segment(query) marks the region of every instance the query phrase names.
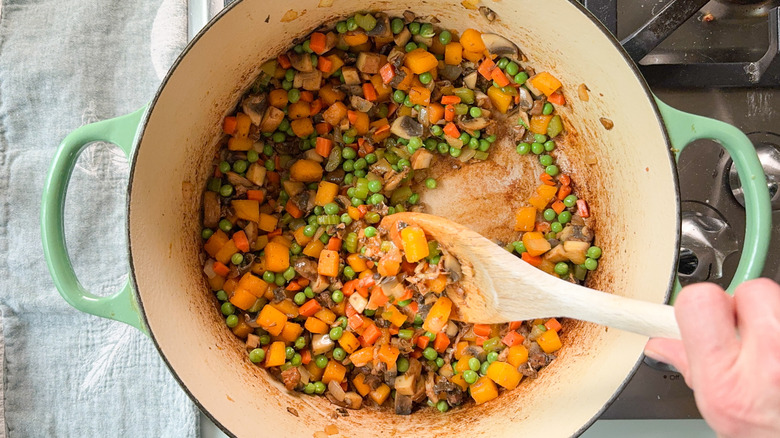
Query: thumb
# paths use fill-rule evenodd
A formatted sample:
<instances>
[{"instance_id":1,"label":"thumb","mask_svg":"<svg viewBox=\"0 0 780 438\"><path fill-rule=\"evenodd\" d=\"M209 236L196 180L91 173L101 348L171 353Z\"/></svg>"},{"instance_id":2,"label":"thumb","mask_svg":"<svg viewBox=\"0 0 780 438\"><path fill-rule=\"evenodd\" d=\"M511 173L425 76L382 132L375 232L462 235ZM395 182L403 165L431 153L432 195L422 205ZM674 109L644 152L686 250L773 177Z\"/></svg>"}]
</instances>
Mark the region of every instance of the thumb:
<instances>
[{"instance_id":1,"label":"thumb","mask_svg":"<svg viewBox=\"0 0 780 438\"><path fill-rule=\"evenodd\" d=\"M688 374L689 365L686 353L682 342L678 340L663 338L653 338L648 341L644 351L645 355L652 359L672 365L682 374L687 384L690 388L691 384Z\"/></svg>"}]
</instances>

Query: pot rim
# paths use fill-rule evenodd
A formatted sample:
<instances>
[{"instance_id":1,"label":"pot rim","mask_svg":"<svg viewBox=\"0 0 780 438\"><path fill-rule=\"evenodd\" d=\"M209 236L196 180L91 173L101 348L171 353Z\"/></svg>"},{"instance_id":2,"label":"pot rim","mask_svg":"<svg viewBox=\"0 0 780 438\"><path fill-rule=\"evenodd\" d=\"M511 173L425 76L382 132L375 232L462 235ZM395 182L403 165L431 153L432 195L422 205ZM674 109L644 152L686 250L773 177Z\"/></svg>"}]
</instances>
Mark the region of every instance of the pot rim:
<instances>
[{"instance_id":1,"label":"pot rim","mask_svg":"<svg viewBox=\"0 0 780 438\"><path fill-rule=\"evenodd\" d=\"M180 377L166 356L149 324L141 295L137 292L138 288L133 260L133 243L130 230L130 204L138 154L136 149L144 135L149 117L156 105L161 93L182 61L197 43L223 15L227 14L243 0L238 0L225 7L207 23L185 47L168 70L165 75L142 117L134 140L133 153L130 162L130 171L126 199L126 233L129 255L129 279L138 304L139 312L157 351L174 378L203 415L205 415L224 433L230 437L237 437L208 411ZM675 157L671 149L671 141L653 93L636 64L613 34L584 6L575 0L566 0L587 17L607 38L612 45L619 53L636 77L651 105L666 144L666 149L672 171L673 182L675 190L676 210L677 215L675 239L675 259L679 259L679 251L681 235L680 211L681 195ZM575 432L575 436L582 435L612 405L634 375L644 359L644 353L637 359L631 370L602 408ZM672 269L664 299L668 302L673 292L677 271Z\"/></svg>"}]
</instances>

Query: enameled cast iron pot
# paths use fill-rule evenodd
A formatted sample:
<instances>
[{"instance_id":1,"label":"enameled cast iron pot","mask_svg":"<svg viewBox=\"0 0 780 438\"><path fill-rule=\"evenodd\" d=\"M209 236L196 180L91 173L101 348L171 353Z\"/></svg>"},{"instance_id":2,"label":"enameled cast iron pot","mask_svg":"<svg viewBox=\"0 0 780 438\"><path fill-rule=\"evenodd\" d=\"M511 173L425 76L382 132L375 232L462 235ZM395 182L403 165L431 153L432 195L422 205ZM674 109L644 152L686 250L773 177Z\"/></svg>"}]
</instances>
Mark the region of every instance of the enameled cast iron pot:
<instances>
[{"instance_id":1,"label":"enameled cast iron pot","mask_svg":"<svg viewBox=\"0 0 780 438\"><path fill-rule=\"evenodd\" d=\"M47 178L42 209L42 236L47 262L56 286L68 302L82 311L128 323L149 334L177 379L201 409L228 433L238 436L299 437L333 424L346 436L522 436L543 433L547 436L569 436L581 432L603 411L637 367L647 338L591 324L568 320L559 357L535 379L525 379L519 388L491 402L441 413L427 410L403 417L369 408L333 418L335 407L323 398L290 393L261 368L250 363L242 343L227 329L204 279L199 262L201 198L221 132L221 121L259 72L259 65L317 26L366 9L401 15L404 10L437 17L444 27L461 31L469 27L504 35L518 45L536 71L549 71L562 80L569 105L561 109L568 135L559 144L558 161L576 183L580 196L589 200L598 241L605 254L589 281L591 287L656 303L666 302L674 289L680 225L680 206L674 157L687 143L698 138L717 138L735 160L745 191L747 214L746 240L735 283L754 277L762 270L770 224L769 199L762 169L748 139L731 125L673 110L654 98L635 66L612 36L578 3L564 0L505 0L485 3L498 15L493 24L457 1L414 1L299 0L295 2L243 0L219 15L192 41L170 71L151 103L133 114L77 128L61 144ZM88 293L77 280L68 257L63 234L63 205L68 181L79 153L93 140L116 143L132 161L127 206L127 228L130 256L130 280L116 295L102 298ZM440 188L423 196L433 212L458 220L491 237L509 239L514 210L531 194L541 169L532 157L519 157L509 143L494 146L490 161L439 176ZM577 87L584 82L591 91L587 103L577 98ZM603 116L615 122L609 131L598 120Z\"/></svg>"}]
</instances>

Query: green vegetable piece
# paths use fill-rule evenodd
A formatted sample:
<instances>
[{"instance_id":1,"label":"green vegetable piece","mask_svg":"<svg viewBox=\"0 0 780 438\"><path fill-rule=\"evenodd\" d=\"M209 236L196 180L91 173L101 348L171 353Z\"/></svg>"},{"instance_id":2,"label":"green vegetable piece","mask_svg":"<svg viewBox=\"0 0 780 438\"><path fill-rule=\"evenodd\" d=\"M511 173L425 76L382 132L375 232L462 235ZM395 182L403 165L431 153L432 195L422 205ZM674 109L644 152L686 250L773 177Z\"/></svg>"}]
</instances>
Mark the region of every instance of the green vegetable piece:
<instances>
[{"instance_id":1,"label":"green vegetable piece","mask_svg":"<svg viewBox=\"0 0 780 438\"><path fill-rule=\"evenodd\" d=\"M226 317L226 325L231 328L233 328L237 326L239 321L237 316L234 314L232 314Z\"/></svg>"},{"instance_id":2,"label":"green vegetable piece","mask_svg":"<svg viewBox=\"0 0 780 438\"><path fill-rule=\"evenodd\" d=\"M256 348L249 352L249 357L250 361L254 363L258 363L262 362L265 358L266 353L264 349L258 348Z\"/></svg>"},{"instance_id":3,"label":"green vegetable piece","mask_svg":"<svg viewBox=\"0 0 780 438\"><path fill-rule=\"evenodd\" d=\"M598 261L592 258L587 257L585 261L584 266L588 271L592 271L598 268Z\"/></svg>"},{"instance_id":4,"label":"green vegetable piece","mask_svg":"<svg viewBox=\"0 0 780 438\"><path fill-rule=\"evenodd\" d=\"M555 265L554 270L555 273L561 276L564 276L568 274L569 270L569 265L564 262L560 262Z\"/></svg>"},{"instance_id":5,"label":"green vegetable piece","mask_svg":"<svg viewBox=\"0 0 780 438\"><path fill-rule=\"evenodd\" d=\"M401 33L404 27L404 23L402 19L400 18L395 18L391 21L390 26L391 24L391 30L393 34L397 34Z\"/></svg>"},{"instance_id":6,"label":"green vegetable piece","mask_svg":"<svg viewBox=\"0 0 780 438\"><path fill-rule=\"evenodd\" d=\"M547 134L549 138L553 138L559 135L563 130L563 124L560 115L555 114L550 121L547 128Z\"/></svg>"},{"instance_id":7,"label":"green vegetable piece","mask_svg":"<svg viewBox=\"0 0 780 438\"><path fill-rule=\"evenodd\" d=\"M596 260L600 258L602 254L602 251L600 247L596 246L591 246L587 251L586 255L590 258Z\"/></svg>"}]
</instances>

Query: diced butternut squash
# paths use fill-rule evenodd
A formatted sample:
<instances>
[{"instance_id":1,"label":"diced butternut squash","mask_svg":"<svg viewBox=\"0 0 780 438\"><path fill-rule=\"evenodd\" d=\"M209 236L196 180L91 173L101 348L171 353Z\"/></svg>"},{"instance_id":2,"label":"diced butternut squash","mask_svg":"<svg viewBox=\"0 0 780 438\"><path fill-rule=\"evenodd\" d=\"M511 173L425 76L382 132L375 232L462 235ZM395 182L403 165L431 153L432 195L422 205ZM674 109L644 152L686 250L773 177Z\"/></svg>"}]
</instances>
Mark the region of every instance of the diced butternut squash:
<instances>
[{"instance_id":1,"label":"diced butternut squash","mask_svg":"<svg viewBox=\"0 0 780 438\"><path fill-rule=\"evenodd\" d=\"M296 136L300 138L304 138L310 136L314 131L314 127L311 118L307 117L305 118L300 118L289 123L291 127Z\"/></svg>"},{"instance_id":2,"label":"diced butternut squash","mask_svg":"<svg viewBox=\"0 0 780 438\"><path fill-rule=\"evenodd\" d=\"M349 356L350 361L357 367L361 367L373 361L373 347L366 347L356 351Z\"/></svg>"},{"instance_id":3,"label":"diced butternut squash","mask_svg":"<svg viewBox=\"0 0 780 438\"><path fill-rule=\"evenodd\" d=\"M268 305L275 308L284 314L289 318L295 318L299 316L299 312L298 307L291 299L288 298L276 303L269 303Z\"/></svg>"},{"instance_id":4,"label":"diced butternut squash","mask_svg":"<svg viewBox=\"0 0 780 438\"><path fill-rule=\"evenodd\" d=\"M302 246L306 246L312 239L312 237L306 236L304 234L304 226L300 226L293 234L293 235L297 243Z\"/></svg>"},{"instance_id":5,"label":"diced butternut squash","mask_svg":"<svg viewBox=\"0 0 780 438\"><path fill-rule=\"evenodd\" d=\"M335 89L331 84L327 84L319 90L319 96L325 105L331 106L336 102L343 100L347 96L343 91ZM346 115L346 107L344 107L344 115ZM339 121L344 117L342 116Z\"/></svg>"},{"instance_id":6,"label":"diced butternut squash","mask_svg":"<svg viewBox=\"0 0 780 438\"><path fill-rule=\"evenodd\" d=\"M314 316L315 317L330 325L334 323L336 319L336 314L328 308L323 308L316 312Z\"/></svg>"},{"instance_id":7,"label":"diced butternut squash","mask_svg":"<svg viewBox=\"0 0 780 438\"><path fill-rule=\"evenodd\" d=\"M297 161L291 166L290 171L291 178L294 180L304 182L316 182L322 180L323 169L319 162L306 159L302 159Z\"/></svg>"},{"instance_id":8,"label":"diced butternut squash","mask_svg":"<svg viewBox=\"0 0 780 438\"><path fill-rule=\"evenodd\" d=\"M261 310L256 320L257 324L267 331L272 335L277 336L281 334L287 321L287 316L283 313L272 306L266 305Z\"/></svg>"},{"instance_id":9,"label":"diced butternut squash","mask_svg":"<svg viewBox=\"0 0 780 438\"><path fill-rule=\"evenodd\" d=\"M234 151L247 151L251 149L254 143L253 140L246 137L232 137L228 139L228 149Z\"/></svg>"},{"instance_id":10,"label":"diced butternut squash","mask_svg":"<svg viewBox=\"0 0 780 438\"><path fill-rule=\"evenodd\" d=\"M503 114L507 112L513 100L513 96L509 94L504 92L499 88L491 86L488 90L487 94L493 105L497 110ZM546 124L545 126L545 134L546 132Z\"/></svg>"},{"instance_id":11,"label":"diced butternut squash","mask_svg":"<svg viewBox=\"0 0 780 438\"><path fill-rule=\"evenodd\" d=\"M301 335L303 331L303 327L299 324L289 321L287 321L280 335L281 339L288 343L293 343Z\"/></svg>"},{"instance_id":12,"label":"diced butternut squash","mask_svg":"<svg viewBox=\"0 0 780 438\"><path fill-rule=\"evenodd\" d=\"M316 361L312 360L305 366L310 375L310 381L316 381L321 379L324 373L324 368L316 367Z\"/></svg>"},{"instance_id":13,"label":"diced butternut squash","mask_svg":"<svg viewBox=\"0 0 780 438\"><path fill-rule=\"evenodd\" d=\"M352 382L356 389L359 394L364 397L370 393L371 389L369 385L365 382L365 374L358 374L353 380Z\"/></svg>"},{"instance_id":14,"label":"diced butternut squash","mask_svg":"<svg viewBox=\"0 0 780 438\"><path fill-rule=\"evenodd\" d=\"M520 207L515 214L515 220L514 231L533 231L536 221L537 209L534 207Z\"/></svg>"},{"instance_id":15,"label":"diced butternut squash","mask_svg":"<svg viewBox=\"0 0 780 438\"><path fill-rule=\"evenodd\" d=\"M458 42L451 42L445 46L445 57L444 55L445 64L450 65L460 65L462 61L462 55L463 49L462 45Z\"/></svg>"},{"instance_id":16,"label":"diced butternut squash","mask_svg":"<svg viewBox=\"0 0 780 438\"><path fill-rule=\"evenodd\" d=\"M347 256L347 262L350 267L352 267L355 272L358 273L362 272L368 269L365 259L361 258L359 254L354 253Z\"/></svg>"},{"instance_id":17,"label":"diced butternut squash","mask_svg":"<svg viewBox=\"0 0 780 438\"><path fill-rule=\"evenodd\" d=\"M496 385L493 380L486 376L482 376L475 383L471 385L470 390L471 395L477 404L481 404L496 398L498 395L498 391Z\"/></svg>"},{"instance_id":18,"label":"diced butternut squash","mask_svg":"<svg viewBox=\"0 0 780 438\"><path fill-rule=\"evenodd\" d=\"M528 79L532 86L549 97L552 94L556 91L561 88L562 85L560 81L548 72L542 72L535 75Z\"/></svg>"},{"instance_id":19,"label":"diced butternut squash","mask_svg":"<svg viewBox=\"0 0 780 438\"><path fill-rule=\"evenodd\" d=\"M522 378L522 374L517 369L517 368L507 362L495 361L489 365L486 375L497 384L509 390L514 389L519 383Z\"/></svg>"},{"instance_id":20,"label":"diced butternut squash","mask_svg":"<svg viewBox=\"0 0 780 438\"><path fill-rule=\"evenodd\" d=\"M219 251L230 239L225 232L220 229L215 232L212 235L207 241L204 246L204 248L208 254L213 258Z\"/></svg>"},{"instance_id":21,"label":"diced butternut squash","mask_svg":"<svg viewBox=\"0 0 780 438\"><path fill-rule=\"evenodd\" d=\"M292 120L307 118L311 116L310 111L310 103L299 99L299 101L295 103L290 105L288 109L288 117Z\"/></svg>"},{"instance_id":22,"label":"diced butternut squash","mask_svg":"<svg viewBox=\"0 0 780 438\"><path fill-rule=\"evenodd\" d=\"M337 126L347 115L347 108L345 104L339 101L337 101L330 105L327 110L322 113L323 119L328 123L333 126Z\"/></svg>"},{"instance_id":23,"label":"diced butternut squash","mask_svg":"<svg viewBox=\"0 0 780 438\"><path fill-rule=\"evenodd\" d=\"M289 249L283 245L276 242L270 242L265 248L265 254L264 258L265 268L270 271L279 273L284 271L290 266L289 253Z\"/></svg>"},{"instance_id":24,"label":"diced butternut squash","mask_svg":"<svg viewBox=\"0 0 780 438\"><path fill-rule=\"evenodd\" d=\"M517 367L527 362L529 353L527 348L523 345L516 345L509 348L507 360L512 366Z\"/></svg>"},{"instance_id":25,"label":"diced butternut squash","mask_svg":"<svg viewBox=\"0 0 780 438\"><path fill-rule=\"evenodd\" d=\"M530 131L536 134L542 134L546 135L548 126L550 122L554 115L543 115L538 115L532 116L529 123L529 127Z\"/></svg>"},{"instance_id":26,"label":"diced butternut squash","mask_svg":"<svg viewBox=\"0 0 780 438\"><path fill-rule=\"evenodd\" d=\"M359 346L360 348L360 343L356 336L352 332L348 331L344 331L341 338L338 341L339 345L349 354L351 354L356 351Z\"/></svg>"},{"instance_id":27,"label":"diced butternut squash","mask_svg":"<svg viewBox=\"0 0 780 438\"><path fill-rule=\"evenodd\" d=\"M390 394L391 389L388 385L383 383L378 387L374 390L370 392L370 398L379 405L382 405L387 399Z\"/></svg>"},{"instance_id":28,"label":"diced butternut squash","mask_svg":"<svg viewBox=\"0 0 780 438\"><path fill-rule=\"evenodd\" d=\"M329 382L334 381L339 383L343 381L346 374L346 367L334 360L330 360L327 365L322 377L322 381L326 386Z\"/></svg>"},{"instance_id":29,"label":"diced butternut squash","mask_svg":"<svg viewBox=\"0 0 780 438\"><path fill-rule=\"evenodd\" d=\"M433 333L438 333L448 323L452 308L452 301L448 298L444 296L440 296L431 308L423 324L424 329Z\"/></svg>"},{"instance_id":30,"label":"diced butternut squash","mask_svg":"<svg viewBox=\"0 0 780 438\"><path fill-rule=\"evenodd\" d=\"M251 124L251 120L249 116L239 111L236 115L236 126L235 137L242 138L246 138L248 134Z\"/></svg>"},{"instance_id":31,"label":"diced butternut squash","mask_svg":"<svg viewBox=\"0 0 780 438\"><path fill-rule=\"evenodd\" d=\"M232 200L231 204L237 217L240 219L248 220L256 223L260 222L259 202L251 200Z\"/></svg>"},{"instance_id":32,"label":"diced butternut squash","mask_svg":"<svg viewBox=\"0 0 780 438\"><path fill-rule=\"evenodd\" d=\"M459 373L450 377L450 381L455 384L459 386L463 391L467 390L469 385L468 384L465 380L462 374L463 373Z\"/></svg>"},{"instance_id":33,"label":"diced butternut squash","mask_svg":"<svg viewBox=\"0 0 780 438\"><path fill-rule=\"evenodd\" d=\"M522 241L528 253L532 256L538 256L545 253L551 249L551 245L541 232L531 231L523 234Z\"/></svg>"},{"instance_id":34,"label":"diced butternut squash","mask_svg":"<svg viewBox=\"0 0 780 438\"><path fill-rule=\"evenodd\" d=\"M558 350L562 347L562 343L558 334L555 330L547 330L538 337L536 341L545 353L549 354L554 352Z\"/></svg>"},{"instance_id":35,"label":"diced butternut squash","mask_svg":"<svg viewBox=\"0 0 780 438\"><path fill-rule=\"evenodd\" d=\"M328 333L329 329L328 325L324 322L314 317L307 317L304 327L310 332L316 334L323 334Z\"/></svg>"},{"instance_id":36,"label":"diced butternut squash","mask_svg":"<svg viewBox=\"0 0 780 438\"><path fill-rule=\"evenodd\" d=\"M276 341L271 344L267 352L266 356L265 367L280 366L284 364L286 359L285 353L286 347L284 342L280 341Z\"/></svg>"},{"instance_id":37,"label":"diced butternut squash","mask_svg":"<svg viewBox=\"0 0 780 438\"><path fill-rule=\"evenodd\" d=\"M439 293L443 292L445 290L447 283L447 275L442 274L437 277L438 278L426 280L425 283L426 285L432 292Z\"/></svg>"},{"instance_id":38,"label":"diced butternut squash","mask_svg":"<svg viewBox=\"0 0 780 438\"><path fill-rule=\"evenodd\" d=\"M229 263L232 257L239 250L232 239L224 244L221 249L215 254L214 258L218 261L226 265Z\"/></svg>"},{"instance_id":39,"label":"diced butternut squash","mask_svg":"<svg viewBox=\"0 0 780 438\"><path fill-rule=\"evenodd\" d=\"M321 250L318 260L318 274L327 276L334 277L338 276L339 266L339 255L338 251L330 250Z\"/></svg>"},{"instance_id":40,"label":"diced butternut squash","mask_svg":"<svg viewBox=\"0 0 780 438\"><path fill-rule=\"evenodd\" d=\"M409 98L412 104L417 105L428 106L430 103L431 91L423 87L415 86L410 89Z\"/></svg>"},{"instance_id":41,"label":"diced butternut squash","mask_svg":"<svg viewBox=\"0 0 780 438\"><path fill-rule=\"evenodd\" d=\"M557 187L543 184L537 188L536 193L529 198L529 203L535 207L540 211L543 211L552 200L557 192Z\"/></svg>"},{"instance_id":42,"label":"diced butternut squash","mask_svg":"<svg viewBox=\"0 0 780 438\"><path fill-rule=\"evenodd\" d=\"M250 308L256 301L257 297L245 289L238 287L233 293L229 300L232 304L240 309L245 310Z\"/></svg>"},{"instance_id":43,"label":"diced butternut squash","mask_svg":"<svg viewBox=\"0 0 780 438\"><path fill-rule=\"evenodd\" d=\"M260 213L260 219L258 223L259 229L266 232L270 232L275 230L278 222L278 218L274 216L264 213Z\"/></svg>"},{"instance_id":44,"label":"diced butternut squash","mask_svg":"<svg viewBox=\"0 0 780 438\"><path fill-rule=\"evenodd\" d=\"M280 88L270 91L269 96L269 103L273 106L280 109L287 105L288 101L288 91Z\"/></svg>"},{"instance_id":45,"label":"diced butternut squash","mask_svg":"<svg viewBox=\"0 0 780 438\"><path fill-rule=\"evenodd\" d=\"M265 291L268 287L267 283L258 277L251 274L252 273L246 272L241 278L238 284L238 288L242 288L246 290L256 297L259 298L264 295Z\"/></svg>"},{"instance_id":46,"label":"diced butternut squash","mask_svg":"<svg viewBox=\"0 0 780 438\"><path fill-rule=\"evenodd\" d=\"M464 31L461 36L459 41L462 46L464 50L472 52L483 52L486 47L482 39L482 33L474 29L469 28Z\"/></svg>"},{"instance_id":47,"label":"diced butternut squash","mask_svg":"<svg viewBox=\"0 0 780 438\"><path fill-rule=\"evenodd\" d=\"M318 188L315 197L315 205L320 206L324 206L329 203L333 202L333 201L338 193L339 187L338 185L330 182L324 181L319 181Z\"/></svg>"},{"instance_id":48,"label":"diced butternut squash","mask_svg":"<svg viewBox=\"0 0 780 438\"><path fill-rule=\"evenodd\" d=\"M424 49L419 48L408 52L404 58L404 65L408 68L415 74L421 74L437 67L438 61L435 56L435 55Z\"/></svg>"},{"instance_id":49,"label":"diced butternut squash","mask_svg":"<svg viewBox=\"0 0 780 438\"><path fill-rule=\"evenodd\" d=\"M429 254L429 250L428 243L423 230L418 226L409 226L401 230L401 237L406 260L411 263L414 263L428 256Z\"/></svg>"}]
</instances>

